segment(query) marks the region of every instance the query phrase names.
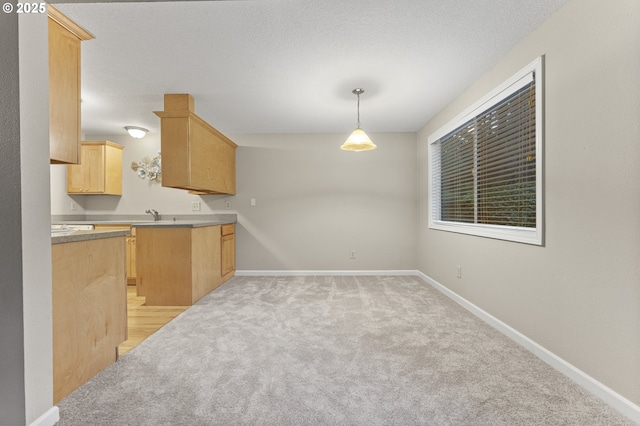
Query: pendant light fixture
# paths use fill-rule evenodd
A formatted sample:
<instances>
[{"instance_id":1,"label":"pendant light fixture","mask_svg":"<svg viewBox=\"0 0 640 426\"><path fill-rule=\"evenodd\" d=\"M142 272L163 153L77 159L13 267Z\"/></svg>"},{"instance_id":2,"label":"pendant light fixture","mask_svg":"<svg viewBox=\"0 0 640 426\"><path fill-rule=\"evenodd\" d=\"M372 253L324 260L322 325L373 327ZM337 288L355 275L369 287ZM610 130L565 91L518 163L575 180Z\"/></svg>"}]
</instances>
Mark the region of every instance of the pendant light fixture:
<instances>
[{"instance_id":1,"label":"pendant light fixture","mask_svg":"<svg viewBox=\"0 0 640 426\"><path fill-rule=\"evenodd\" d=\"M358 99L357 104L357 127L347 139L341 147L342 150L351 151L364 151L376 149L376 146L360 126L359 103L360 105L360 94L364 93L364 89L356 88L351 92L356 95Z\"/></svg>"}]
</instances>

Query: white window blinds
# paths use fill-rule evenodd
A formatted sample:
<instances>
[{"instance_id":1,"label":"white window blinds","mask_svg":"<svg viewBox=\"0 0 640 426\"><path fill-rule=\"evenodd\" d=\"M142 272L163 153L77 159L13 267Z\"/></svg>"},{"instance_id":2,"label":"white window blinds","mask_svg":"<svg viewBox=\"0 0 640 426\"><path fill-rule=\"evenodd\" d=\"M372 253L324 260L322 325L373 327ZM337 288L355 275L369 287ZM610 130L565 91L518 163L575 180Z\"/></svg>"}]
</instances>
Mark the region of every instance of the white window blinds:
<instances>
[{"instance_id":1,"label":"white window blinds","mask_svg":"<svg viewBox=\"0 0 640 426\"><path fill-rule=\"evenodd\" d=\"M539 112L535 73L531 71L520 77L461 119L453 130L431 141L431 162L432 188L430 197L432 218L430 225L442 223L488 225L495 227L529 228L537 232L539 221L539 183L538 144Z\"/></svg>"}]
</instances>

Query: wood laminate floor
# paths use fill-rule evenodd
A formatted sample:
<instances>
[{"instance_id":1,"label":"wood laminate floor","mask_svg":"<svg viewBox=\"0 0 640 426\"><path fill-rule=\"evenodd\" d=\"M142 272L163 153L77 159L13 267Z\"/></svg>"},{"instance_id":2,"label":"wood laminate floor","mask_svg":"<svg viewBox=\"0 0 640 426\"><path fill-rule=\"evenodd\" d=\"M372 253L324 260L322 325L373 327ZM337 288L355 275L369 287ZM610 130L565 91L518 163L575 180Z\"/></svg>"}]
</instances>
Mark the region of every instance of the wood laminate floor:
<instances>
[{"instance_id":1,"label":"wood laminate floor","mask_svg":"<svg viewBox=\"0 0 640 426\"><path fill-rule=\"evenodd\" d=\"M123 355L128 352L152 334L188 308L188 306L145 306L145 297L140 297L136 295L136 286L127 286L128 329L128 339L118 346L119 355Z\"/></svg>"}]
</instances>

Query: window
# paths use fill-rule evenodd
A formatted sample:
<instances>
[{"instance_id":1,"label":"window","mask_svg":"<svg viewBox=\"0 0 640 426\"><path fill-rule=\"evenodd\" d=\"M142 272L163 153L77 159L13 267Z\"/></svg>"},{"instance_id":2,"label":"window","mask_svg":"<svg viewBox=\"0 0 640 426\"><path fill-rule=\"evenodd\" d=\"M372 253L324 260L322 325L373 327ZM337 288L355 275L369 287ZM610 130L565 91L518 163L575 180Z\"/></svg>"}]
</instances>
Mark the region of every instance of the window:
<instances>
[{"instance_id":1,"label":"window","mask_svg":"<svg viewBox=\"0 0 640 426\"><path fill-rule=\"evenodd\" d=\"M430 210L429 228L533 244L542 245L542 58L540 57L469 108L462 114L429 137L431 189L429 196Z\"/></svg>"}]
</instances>

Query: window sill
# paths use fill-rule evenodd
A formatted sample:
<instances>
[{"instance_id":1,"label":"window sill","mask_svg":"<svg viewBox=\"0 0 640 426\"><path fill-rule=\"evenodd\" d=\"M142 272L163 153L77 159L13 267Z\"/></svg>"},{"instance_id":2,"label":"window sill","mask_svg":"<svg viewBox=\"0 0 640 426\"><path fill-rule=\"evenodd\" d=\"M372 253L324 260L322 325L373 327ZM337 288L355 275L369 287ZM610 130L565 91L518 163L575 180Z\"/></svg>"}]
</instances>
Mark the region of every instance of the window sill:
<instances>
[{"instance_id":1,"label":"window sill","mask_svg":"<svg viewBox=\"0 0 640 426\"><path fill-rule=\"evenodd\" d=\"M493 225L469 224L453 222L437 221L431 221L429 224L429 229L439 230L477 236L496 239L541 246L543 245L541 230L534 228L514 227Z\"/></svg>"}]
</instances>

